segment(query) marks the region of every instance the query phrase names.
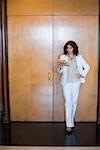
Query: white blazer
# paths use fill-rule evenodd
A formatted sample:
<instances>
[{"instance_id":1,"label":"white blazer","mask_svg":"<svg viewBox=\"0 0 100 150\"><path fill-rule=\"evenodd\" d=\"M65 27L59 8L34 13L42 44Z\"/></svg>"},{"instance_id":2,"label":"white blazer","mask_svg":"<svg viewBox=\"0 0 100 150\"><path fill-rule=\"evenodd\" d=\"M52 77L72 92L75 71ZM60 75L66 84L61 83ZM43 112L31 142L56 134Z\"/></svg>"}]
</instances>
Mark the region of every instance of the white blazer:
<instances>
[{"instance_id":1,"label":"white blazer","mask_svg":"<svg viewBox=\"0 0 100 150\"><path fill-rule=\"evenodd\" d=\"M81 83L85 83L86 79L86 77L90 69L90 66L86 61L81 54L79 54L76 56L76 60L78 69L80 75L82 75L82 77L80 77L80 79ZM58 66L57 70L58 72L58 73L62 74L61 79L61 85L64 86L67 82L67 70L68 66ZM60 56L61 61L62 60L64 60L68 61L68 53L67 55L63 54Z\"/></svg>"}]
</instances>

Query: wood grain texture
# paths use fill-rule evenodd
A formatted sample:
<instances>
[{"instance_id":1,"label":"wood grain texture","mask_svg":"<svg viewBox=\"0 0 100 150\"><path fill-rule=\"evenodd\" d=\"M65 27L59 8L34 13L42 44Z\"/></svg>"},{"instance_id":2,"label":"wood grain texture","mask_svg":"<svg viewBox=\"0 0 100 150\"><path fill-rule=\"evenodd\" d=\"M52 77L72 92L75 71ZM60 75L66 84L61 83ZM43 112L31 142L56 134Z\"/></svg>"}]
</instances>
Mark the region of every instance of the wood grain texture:
<instances>
[{"instance_id":1,"label":"wood grain texture","mask_svg":"<svg viewBox=\"0 0 100 150\"><path fill-rule=\"evenodd\" d=\"M56 16L54 18L54 61L55 59L54 66L54 91L55 89L54 94L55 98L54 99L54 105L56 106L54 112L55 116L55 120L57 120L58 115L57 114L61 113L63 109L62 108L63 98L61 92L62 92L60 86L59 79L60 81L60 75L56 73L57 68L56 61L57 63L57 58L59 54L63 53L63 47L65 43L69 40L73 40L77 43L79 47L79 51L90 65L91 69L86 79L86 83L81 85L80 93L79 98L77 111L76 116L76 120L79 121L96 121L97 101L97 93L98 87L97 89L98 83L98 37L98 17L94 16L58 16L60 17ZM64 120L63 119L63 114L62 116L60 119Z\"/></svg>"},{"instance_id":2,"label":"wood grain texture","mask_svg":"<svg viewBox=\"0 0 100 150\"><path fill-rule=\"evenodd\" d=\"M52 0L7 0L8 6L7 4L8 8L7 6L8 12L8 16L11 15L51 15L52 13Z\"/></svg>"},{"instance_id":3,"label":"wood grain texture","mask_svg":"<svg viewBox=\"0 0 100 150\"><path fill-rule=\"evenodd\" d=\"M49 71L52 75L52 30L51 17L39 17L33 16L35 17L12 17L8 18L8 24L9 24L8 28L9 50L9 79L10 97L11 119L12 121L16 120L27 121L41 121L43 120L52 121L52 117L53 109L52 104L53 106L52 91L52 77L50 81L48 81L48 73Z\"/></svg>"},{"instance_id":4,"label":"wood grain texture","mask_svg":"<svg viewBox=\"0 0 100 150\"><path fill-rule=\"evenodd\" d=\"M60 76L57 72L57 59L58 55L62 53L64 44L69 40L74 40L78 44L80 53L82 54L90 65L91 69L86 79L86 83L81 86L78 105L76 116L76 121L96 121L97 101L97 95L98 73L98 9L98 0L84 0L86 1L78 0L37 0L39 1L31 0L28 1L24 0L8 0L7 4L8 16L8 36L9 72L10 101L11 117L12 121L62 121L64 120L64 99L60 83ZM50 72L52 77L50 81L48 81L48 72Z\"/></svg>"},{"instance_id":5,"label":"wood grain texture","mask_svg":"<svg viewBox=\"0 0 100 150\"><path fill-rule=\"evenodd\" d=\"M85 1L81 0L54 0L54 15L98 15L99 13L99 0L83 0Z\"/></svg>"},{"instance_id":6,"label":"wood grain texture","mask_svg":"<svg viewBox=\"0 0 100 150\"><path fill-rule=\"evenodd\" d=\"M11 15L98 15L99 13L99 0L87 0L81 1L83 0L27 0L7 0L8 7L8 16Z\"/></svg>"}]
</instances>

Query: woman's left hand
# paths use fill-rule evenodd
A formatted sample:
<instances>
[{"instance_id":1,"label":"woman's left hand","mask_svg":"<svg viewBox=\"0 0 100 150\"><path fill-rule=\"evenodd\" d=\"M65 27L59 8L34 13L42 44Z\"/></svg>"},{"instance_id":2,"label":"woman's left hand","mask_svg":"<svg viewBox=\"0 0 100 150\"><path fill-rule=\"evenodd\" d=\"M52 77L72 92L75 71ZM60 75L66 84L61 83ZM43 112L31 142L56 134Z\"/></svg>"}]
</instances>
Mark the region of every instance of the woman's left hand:
<instances>
[{"instance_id":1,"label":"woman's left hand","mask_svg":"<svg viewBox=\"0 0 100 150\"><path fill-rule=\"evenodd\" d=\"M81 78L82 76L82 78L84 77L80 74L78 74L78 77Z\"/></svg>"}]
</instances>

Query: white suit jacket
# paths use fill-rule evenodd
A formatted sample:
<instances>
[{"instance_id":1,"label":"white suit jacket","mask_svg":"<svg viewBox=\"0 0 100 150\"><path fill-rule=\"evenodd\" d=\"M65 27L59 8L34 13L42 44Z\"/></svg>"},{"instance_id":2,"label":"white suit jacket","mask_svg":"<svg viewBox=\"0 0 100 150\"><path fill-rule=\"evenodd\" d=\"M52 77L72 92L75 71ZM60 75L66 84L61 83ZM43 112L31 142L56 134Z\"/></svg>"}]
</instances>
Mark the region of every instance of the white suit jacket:
<instances>
[{"instance_id":1,"label":"white suit jacket","mask_svg":"<svg viewBox=\"0 0 100 150\"><path fill-rule=\"evenodd\" d=\"M81 83L85 83L86 79L86 77L90 69L90 66L86 61L81 54L79 54L76 56L76 60L78 69L80 75L82 75L82 77L80 77L80 79ZM58 73L62 74L61 79L61 85L64 86L66 84L67 80L67 70L68 66L61 66L63 67L59 66L57 69ZM68 53L67 55L63 54L60 56L61 61L62 60L64 60L68 61Z\"/></svg>"}]
</instances>

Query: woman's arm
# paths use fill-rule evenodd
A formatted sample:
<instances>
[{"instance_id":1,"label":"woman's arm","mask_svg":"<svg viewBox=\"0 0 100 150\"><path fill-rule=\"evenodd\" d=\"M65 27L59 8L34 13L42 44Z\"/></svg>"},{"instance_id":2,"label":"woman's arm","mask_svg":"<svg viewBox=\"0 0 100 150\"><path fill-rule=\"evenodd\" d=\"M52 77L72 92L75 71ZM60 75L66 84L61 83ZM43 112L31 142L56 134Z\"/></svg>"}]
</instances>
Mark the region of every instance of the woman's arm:
<instances>
[{"instance_id":1,"label":"woman's arm","mask_svg":"<svg viewBox=\"0 0 100 150\"><path fill-rule=\"evenodd\" d=\"M63 71L63 67L64 63L63 62L63 57L65 56L61 55L58 57L57 66L57 72L61 74Z\"/></svg>"},{"instance_id":2,"label":"woman's arm","mask_svg":"<svg viewBox=\"0 0 100 150\"><path fill-rule=\"evenodd\" d=\"M61 74L63 71L62 65L61 67L60 64L57 68L57 72Z\"/></svg>"},{"instance_id":3,"label":"woman's arm","mask_svg":"<svg viewBox=\"0 0 100 150\"><path fill-rule=\"evenodd\" d=\"M81 60L83 69L82 70L82 74L80 74L84 77L86 77L90 69L90 66L83 57L81 54Z\"/></svg>"},{"instance_id":4,"label":"woman's arm","mask_svg":"<svg viewBox=\"0 0 100 150\"><path fill-rule=\"evenodd\" d=\"M59 56L58 60L57 64L58 62L58 65L57 69L58 73L62 73L63 71L63 67L65 66L69 66L69 64L67 62L64 54L63 54Z\"/></svg>"}]
</instances>

